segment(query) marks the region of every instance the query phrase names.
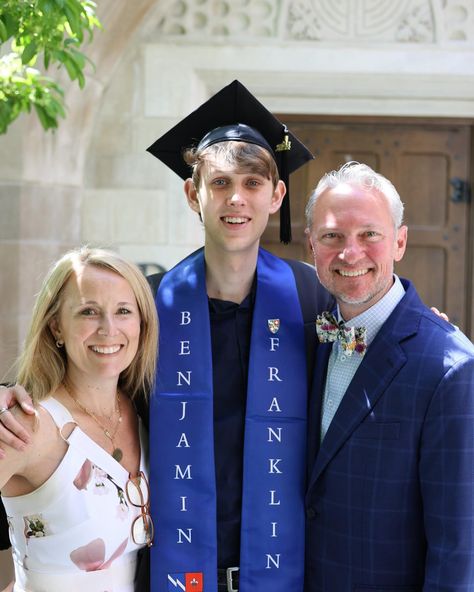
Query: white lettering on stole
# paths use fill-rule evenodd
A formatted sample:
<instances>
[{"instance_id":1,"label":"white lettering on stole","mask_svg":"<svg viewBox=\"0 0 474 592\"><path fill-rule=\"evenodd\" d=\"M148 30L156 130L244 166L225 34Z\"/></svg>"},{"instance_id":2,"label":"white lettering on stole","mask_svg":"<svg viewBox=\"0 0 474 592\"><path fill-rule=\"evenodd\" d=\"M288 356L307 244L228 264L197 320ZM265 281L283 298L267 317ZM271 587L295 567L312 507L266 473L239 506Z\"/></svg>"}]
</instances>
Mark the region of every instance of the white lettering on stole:
<instances>
[{"instance_id":1,"label":"white lettering on stole","mask_svg":"<svg viewBox=\"0 0 474 592\"><path fill-rule=\"evenodd\" d=\"M179 448L183 446L187 448L190 448L190 446L185 433L183 432L176 447Z\"/></svg>"},{"instance_id":2,"label":"white lettering on stole","mask_svg":"<svg viewBox=\"0 0 474 592\"><path fill-rule=\"evenodd\" d=\"M268 429L268 442L272 442L276 441L274 439L281 443L282 439L282 428L280 427L276 428L276 430L269 426Z\"/></svg>"},{"instance_id":3,"label":"white lettering on stole","mask_svg":"<svg viewBox=\"0 0 474 592\"><path fill-rule=\"evenodd\" d=\"M178 539L177 543L180 544L184 543L183 538L186 539L187 542L191 543L192 541L192 528L188 528L187 531L187 535L186 533L183 529L179 528L178 529Z\"/></svg>"},{"instance_id":4,"label":"white lettering on stole","mask_svg":"<svg viewBox=\"0 0 474 592\"><path fill-rule=\"evenodd\" d=\"M187 433L187 429L185 425L179 426L176 422L176 433L178 440L176 447L183 451L178 453L179 455L180 464L175 464L175 480L192 480L192 464L186 464L190 460L188 454L185 450L191 448ZM177 387L192 387L192 370L179 370L176 367L177 377ZM179 401L178 405L177 422L187 422L188 418L192 416L193 407L188 406L188 401ZM192 528L181 527L177 523L177 544L192 543ZM191 340L186 338L186 334L182 334L182 337L179 341L177 356L192 356L191 344ZM180 512L184 513L188 512L188 496L181 491L177 495L176 500L179 505ZM185 310L180 312L180 319L179 324L183 326L192 324L191 312ZM190 501L192 508L193 504L192 497Z\"/></svg>"},{"instance_id":5,"label":"white lettering on stole","mask_svg":"<svg viewBox=\"0 0 474 592\"><path fill-rule=\"evenodd\" d=\"M192 479L191 472L191 466L193 465L187 465L186 469L183 471L180 466L181 465L175 465L176 469L175 478L174 477L175 480L182 479L188 479L188 480Z\"/></svg>"},{"instance_id":6,"label":"white lettering on stole","mask_svg":"<svg viewBox=\"0 0 474 592\"><path fill-rule=\"evenodd\" d=\"M271 497L269 505L272 506L281 504L281 501L279 500L275 500L275 496L276 490L270 490Z\"/></svg>"},{"instance_id":7,"label":"white lettering on stole","mask_svg":"<svg viewBox=\"0 0 474 592\"><path fill-rule=\"evenodd\" d=\"M282 474L282 471L278 469L277 464L283 459L279 458L277 459L269 458L270 463L270 467L269 474L278 473L278 474Z\"/></svg>"},{"instance_id":8,"label":"white lettering on stole","mask_svg":"<svg viewBox=\"0 0 474 592\"><path fill-rule=\"evenodd\" d=\"M190 341L188 340L184 340L186 341L180 341L180 350L178 353L178 355L189 355L191 354L190 345Z\"/></svg>"},{"instance_id":9,"label":"white lettering on stole","mask_svg":"<svg viewBox=\"0 0 474 592\"><path fill-rule=\"evenodd\" d=\"M268 367L269 371L269 376L268 381L278 381L282 382L282 379L278 376L279 370L278 368L274 367Z\"/></svg>"},{"instance_id":10,"label":"white lettering on stole","mask_svg":"<svg viewBox=\"0 0 474 592\"><path fill-rule=\"evenodd\" d=\"M191 315L190 311L181 311L181 321L180 325L187 325L191 323Z\"/></svg>"},{"instance_id":11,"label":"white lettering on stole","mask_svg":"<svg viewBox=\"0 0 474 592\"><path fill-rule=\"evenodd\" d=\"M267 560L267 564L266 569L272 569L272 565L271 567L270 562L274 565L275 568L279 569L280 565L280 555L282 554L277 554L273 557L272 555L268 554L266 554Z\"/></svg>"},{"instance_id":12,"label":"white lettering on stole","mask_svg":"<svg viewBox=\"0 0 474 592\"><path fill-rule=\"evenodd\" d=\"M183 381L189 386L191 385L191 375L192 371L188 370L187 372L186 370L186 374L180 371L177 372L178 376L178 379L177 386L183 386L182 380Z\"/></svg>"},{"instance_id":13,"label":"white lettering on stole","mask_svg":"<svg viewBox=\"0 0 474 592\"><path fill-rule=\"evenodd\" d=\"M274 397L271 402L271 404L268 410L268 412L274 412L274 411L282 413L281 412L277 397Z\"/></svg>"},{"instance_id":14,"label":"white lettering on stole","mask_svg":"<svg viewBox=\"0 0 474 592\"><path fill-rule=\"evenodd\" d=\"M282 510L274 508L282 505L282 502L275 488L269 491L269 500L268 505L272 507L272 515L273 519L278 518ZM282 427L274 427L267 425L267 442L276 445L282 442ZM266 569L280 568L280 553L271 555L266 553ZM269 474L283 474L278 465L283 460L280 458L268 458L269 464ZM268 366L269 375L267 381L270 382L283 382L279 375L279 366ZM268 413L282 413L278 397L274 395L268 409ZM278 352L280 345L280 338L273 335L270 339L270 343L269 352ZM270 538L278 538L277 529L278 521L270 521ZM278 364L277 360L274 361Z\"/></svg>"}]
</instances>

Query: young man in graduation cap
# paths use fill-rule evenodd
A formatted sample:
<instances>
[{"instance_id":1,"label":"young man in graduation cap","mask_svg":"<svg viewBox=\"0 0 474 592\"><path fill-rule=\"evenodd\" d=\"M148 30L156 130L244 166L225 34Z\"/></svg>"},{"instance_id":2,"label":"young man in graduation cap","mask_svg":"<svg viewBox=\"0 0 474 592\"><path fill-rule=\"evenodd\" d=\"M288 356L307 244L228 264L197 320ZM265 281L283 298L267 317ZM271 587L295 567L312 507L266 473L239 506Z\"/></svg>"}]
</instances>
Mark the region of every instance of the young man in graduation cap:
<instances>
[{"instance_id":1,"label":"young man in graduation cap","mask_svg":"<svg viewBox=\"0 0 474 592\"><path fill-rule=\"evenodd\" d=\"M303 591L304 572L304 506L307 390L307 360L304 331L314 343L314 316L332 302L317 280L313 267L299 262L283 261L258 247L269 217L281 208L281 239L290 241L288 175L313 156L239 81L234 81L155 142L148 150L183 178L188 205L201 217L205 235L205 245L163 276L155 294L160 320L160 355L157 385L150 406L152 509L157 529L151 556L152 591L180 589L178 582L188 583L186 590Z\"/></svg>"},{"instance_id":2,"label":"young man in graduation cap","mask_svg":"<svg viewBox=\"0 0 474 592\"><path fill-rule=\"evenodd\" d=\"M151 592L174 590L221 592L225 590L295 592L304 590L304 508L306 441L307 381L315 340L314 320L319 312L332 308L332 299L319 283L313 268L301 262L281 260L259 247L269 216L281 209L281 241L291 240L288 187L288 176L313 156L239 81L234 80L147 149L183 178L188 205L201 217L205 234L205 245L165 274L149 278L155 293L160 322L160 354L156 388L150 400L150 459L151 505L155 528L155 543L151 551ZM144 590L147 584L139 583L137 589Z\"/></svg>"}]
</instances>

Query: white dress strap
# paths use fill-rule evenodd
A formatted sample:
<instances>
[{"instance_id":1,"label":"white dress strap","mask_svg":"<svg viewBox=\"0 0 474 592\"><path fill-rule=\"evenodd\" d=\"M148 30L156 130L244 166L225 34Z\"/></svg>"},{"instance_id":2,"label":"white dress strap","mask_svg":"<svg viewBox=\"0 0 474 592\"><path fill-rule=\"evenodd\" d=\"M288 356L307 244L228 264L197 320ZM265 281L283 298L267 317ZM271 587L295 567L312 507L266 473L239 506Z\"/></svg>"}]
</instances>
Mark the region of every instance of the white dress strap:
<instances>
[{"instance_id":1,"label":"white dress strap","mask_svg":"<svg viewBox=\"0 0 474 592\"><path fill-rule=\"evenodd\" d=\"M94 458L96 463L105 471L119 480L128 478L128 473L123 466L116 461L113 457L82 430L66 407L54 398L50 398L40 403L50 414L58 427L61 436L67 444L81 450L85 457L90 459ZM76 426L67 438L63 436L62 429L66 424L72 422Z\"/></svg>"},{"instance_id":2,"label":"white dress strap","mask_svg":"<svg viewBox=\"0 0 474 592\"><path fill-rule=\"evenodd\" d=\"M107 473L116 479L127 481L129 474L124 467L113 458L110 453L105 450L80 429L80 427L76 427L67 440L69 445L81 450L85 457L89 459L94 459L94 463Z\"/></svg>"},{"instance_id":3,"label":"white dress strap","mask_svg":"<svg viewBox=\"0 0 474 592\"><path fill-rule=\"evenodd\" d=\"M77 425L77 423L67 408L57 400L51 397L42 401L41 401L40 405L49 412L60 431L61 431L65 424L72 422Z\"/></svg>"}]
</instances>

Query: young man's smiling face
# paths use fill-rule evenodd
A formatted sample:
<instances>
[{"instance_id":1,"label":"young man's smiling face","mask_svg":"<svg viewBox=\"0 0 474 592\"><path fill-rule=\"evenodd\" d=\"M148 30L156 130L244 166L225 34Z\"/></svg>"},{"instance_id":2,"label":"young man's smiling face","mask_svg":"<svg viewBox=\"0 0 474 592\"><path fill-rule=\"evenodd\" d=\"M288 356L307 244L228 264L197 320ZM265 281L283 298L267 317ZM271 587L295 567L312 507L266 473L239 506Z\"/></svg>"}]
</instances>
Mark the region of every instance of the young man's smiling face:
<instances>
[{"instance_id":1,"label":"young man's smiling face","mask_svg":"<svg viewBox=\"0 0 474 592\"><path fill-rule=\"evenodd\" d=\"M322 284L336 297L343 317L347 320L367 310L387 293L393 283L393 271L394 263L402 258L406 248L407 232L406 225L396 229L387 199L374 189L366 189L357 185L341 184L334 188L326 190L315 203L309 236L318 276Z\"/></svg>"},{"instance_id":2,"label":"young man's smiling face","mask_svg":"<svg viewBox=\"0 0 474 592\"><path fill-rule=\"evenodd\" d=\"M195 189L190 180L186 181L186 191L190 207L201 215L205 230L206 249L213 248L233 252L252 250L258 248L260 238L267 226L269 215L278 211L286 190L284 183L279 181L274 188L272 180L260 174L247 171L236 171L235 167L218 157L203 163L201 171L199 189Z\"/></svg>"}]
</instances>

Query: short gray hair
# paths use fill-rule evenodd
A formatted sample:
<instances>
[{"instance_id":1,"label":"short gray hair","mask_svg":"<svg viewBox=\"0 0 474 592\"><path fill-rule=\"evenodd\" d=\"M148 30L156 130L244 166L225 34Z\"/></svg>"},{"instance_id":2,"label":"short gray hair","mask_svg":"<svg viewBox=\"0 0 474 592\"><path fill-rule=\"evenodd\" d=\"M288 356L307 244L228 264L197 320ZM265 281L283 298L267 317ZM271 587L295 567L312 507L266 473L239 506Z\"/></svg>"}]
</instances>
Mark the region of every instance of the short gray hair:
<instances>
[{"instance_id":1,"label":"short gray hair","mask_svg":"<svg viewBox=\"0 0 474 592\"><path fill-rule=\"evenodd\" d=\"M396 230L402 225L403 219L404 206L398 193L394 186L388 179L365 164L354 161L343 164L339 169L325 174L318 183L315 189L310 196L305 209L306 223L308 228L311 228L313 221L313 212L317 200L326 190L334 188L341 184L347 184L356 185L368 190L374 189L386 198L391 212L393 222Z\"/></svg>"}]
</instances>

